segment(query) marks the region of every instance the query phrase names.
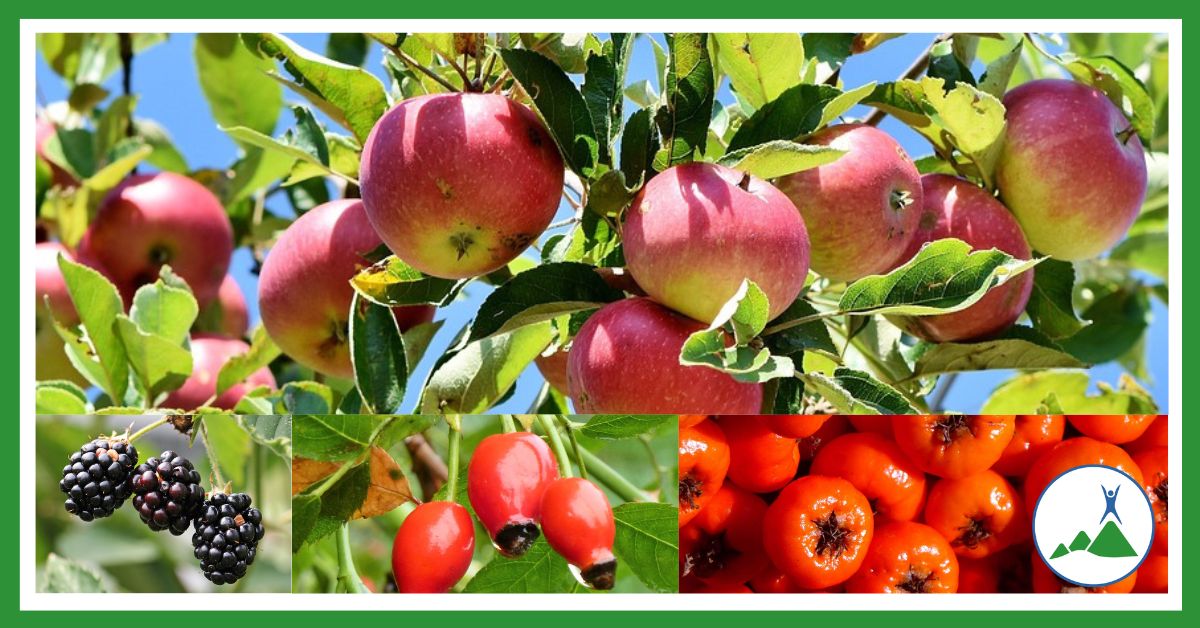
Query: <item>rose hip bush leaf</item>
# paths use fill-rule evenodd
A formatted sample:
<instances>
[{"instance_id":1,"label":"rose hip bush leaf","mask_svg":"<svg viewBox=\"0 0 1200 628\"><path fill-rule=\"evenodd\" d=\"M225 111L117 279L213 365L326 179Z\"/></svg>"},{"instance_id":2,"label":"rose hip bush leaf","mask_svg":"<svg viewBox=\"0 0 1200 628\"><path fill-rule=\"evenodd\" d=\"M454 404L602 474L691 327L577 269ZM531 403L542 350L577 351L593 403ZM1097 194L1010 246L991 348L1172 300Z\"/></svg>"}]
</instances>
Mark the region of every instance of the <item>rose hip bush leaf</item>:
<instances>
[{"instance_id":1,"label":"rose hip bush leaf","mask_svg":"<svg viewBox=\"0 0 1200 628\"><path fill-rule=\"evenodd\" d=\"M465 281L437 278L424 275L395 256L390 256L382 261L360 272L351 280L351 284L360 295L379 305L392 306L425 304L444 305L454 298L465 284Z\"/></svg>"},{"instance_id":2,"label":"rose hip bush leaf","mask_svg":"<svg viewBox=\"0 0 1200 628\"><path fill-rule=\"evenodd\" d=\"M388 105L387 95L383 85L375 76L361 68L338 63L304 49L282 35L261 33L243 35L243 41L253 52L280 60L295 80L288 80L277 74L268 74L307 99L334 120L352 132L360 142L364 142L375 122L382 116Z\"/></svg>"},{"instance_id":3,"label":"rose hip bush leaf","mask_svg":"<svg viewBox=\"0 0 1200 628\"><path fill-rule=\"evenodd\" d=\"M979 342L961 343L949 342L936 344L922 343L918 345L917 358L913 375L919 377L945 373L982 370L1013 369L1087 368L1087 364L1029 327L1013 326L997 338Z\"/></svg>"},{"instance_id":4,"label":"rose hip bush leaf","mask_svg":"<svg viewBox=\"0 0 1200 628\"><path fill-rule=\"evenodd\" d=\"M652 590L660 592L673 592L679 587L677 574L679 557L678 522L678 508L670 504L630 502L613 508L616 531L614 551L623 568L627 568Z\"/></svg>"},{"instance_id":5,"label":"rose hip bush leaf","mask_svg":"<svg viewBox=\"0 0 1200 628\"><path fill-rule=\"evenodd\" d=\"M666 35L669 54L662 104L655 113L655 121L663 140L663 146L655 156L655 166L658 171L679 163L689 162L704 152L713 107L715 86L712 60L709 56L707 41L708 35L701 33L678 33Z\"/></svg>"},{"instance_id":6,"label":"rose hip bush leaf","mask_svg":"<svg viewBox=\"0 0 1200 628\"><path fill-rule=\"evenodd\" d=\"M549 59L536 52L520 49L503 49L500 54L517 81L532 100L534 107L546 122L547 127L571 169L582 177L590 177L599 159L599 142L587 103L583 96L566 74Z\"/></svg>"},{"instance_id":7,"label":"rose hip bush leaf","mask_svg":"<svg viewBox=\"0 0 1200 628\"><path fill-rule=\"evenodd\" d=\"M350 349L356 385L367 413L380 412L390 412L398 408L403 400L409 368L403 338L390 308L371 303L356 293L351 303L351 315L349 323Z\"/></svg>"},{"instance_id":8,"label":"rose hip bush leaf","mask_svg":"<svg viewBox=\"0 0 1200 628\"><path fill-rule=\"evenodd\" d=\"M295 456L317 460L334 462L349 460L362 454L370 444L379 427L378 421L369 416L345 415L326 415L296 416L292 423L294 450Z\"/></svg>"},{"instance_id":9,"label":"rose hip bush leaf","mask_svg":"<svg viewBox=\"0 0 1200 628\"><path fill-rule=\"evenodd\" d=\"M485 299L478 311L469 336L470 341L505 333L521 327L554 319L567 314L594 309L624 297L623 293L605 283L592 265L575 262L560 262L542 265L520 273L500 286Z\"/></svg>"},{"instance_id":10,"label":"rose hip bush leaf","mask_svg":"<svg viewBox=\"0 0 1200 628\"><path fill-rule=\"evenodd\" d=\"M671 422L669 415L645 415L619 414L617 415L595 415L588 417L586 423L579 429L584 436L605 440L632 438L652 433L663 425Z\"/></svg>"},{"instance_id":11,"label":"rose hip bush leaf","mask_svg":"<svg viewBox=\"0 0 1200 628\"><path fill-rule=\"evenodd\" d=\"M524 593L547 592L569 592L580 586L573 577L565 560L551 549L543 537L539 537L529 550L522 556L510 559L499 557L490 561L473 576L464 589L465 593Z\"/></svg>"},{"instance_id":12,"label":"rose hip bush leaf","mask_svg":"<svg viewBox=\"0 0 1200 628\"><path fill-rule=\"evenodd\" d=\"M801 71L805 56L804 46L799 33L713 33L712 38L721 72L730 78L731 85L744 100L756 109L775 98L786 89L800 83Z\"/></svg>"},{"instance_id":13,"label":"rose hip bush leaf","mask_svg":"<svg viewBox=\"0 0 1200 628\"><path fill-rule=\"evenodd\" d=\"M960 240L949 238L927 244L913 259L886 275L864 277L848 286L839 303L840 311L857 314L882 313L905 315L927 315L961 311L979 301L990 289L1002 285L1037 265L1041 260L1020 260L994 249L972 252L970 246Z\"/></svg>"}]
</instances>

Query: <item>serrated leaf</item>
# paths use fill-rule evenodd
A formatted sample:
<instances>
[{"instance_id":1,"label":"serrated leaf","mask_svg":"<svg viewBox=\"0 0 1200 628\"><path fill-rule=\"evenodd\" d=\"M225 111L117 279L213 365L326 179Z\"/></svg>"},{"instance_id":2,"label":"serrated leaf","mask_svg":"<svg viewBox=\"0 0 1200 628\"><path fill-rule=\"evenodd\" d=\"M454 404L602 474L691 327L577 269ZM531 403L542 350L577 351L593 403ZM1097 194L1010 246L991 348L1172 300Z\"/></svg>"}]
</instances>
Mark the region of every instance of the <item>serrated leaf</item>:
<instances>
[{"instance_id":1,"label":"serrated leaf","mask_svg":"<svg viewBox=\"0 0 1200 628\"><path fill-rule=\"evenodd\" d=\"M1034 269L1034 285L1025 310L1033 323L1035 329L1052 339L1061 339L1072 335L1082 328L1083 324L1076 316L1073 304L1075 277L1074 267L1071 262L1046 259Z\"/></svg>"},{"instance_id":2,"label":"serrated leaf","mask_svg":"<svg viewBox=\"0 0 1200 628\"><path fill-rule=\"evenodd\" d=\"M845 152L828 146L808 145L782 140L774 140L768 142L730 152L721 157L717 163L745 172L766 180L777 178L830 163L841 157Z\"/></svg>"},{"instance_id":3,"label":"serrated leaf","mask_svg":"<svg viewBox=\"0 0 1200 628\"><path fill-rule=\"evenodd\" d=\"M869 276L854 282L847 287L839 303L839 309L844 312L859 314L928 315L961 311L979 301L988 291L1004 284L1040 263L1041 259L1019 260L995 249L973 252L970 246L960 240L949 238L926 244L913 259L885 275Z\"/></svg>"},{"instance_id":4,"label":"serrated leaf","mask_svg":"<svg viewBox=\"0 0 1200 628\"><path fill-rule=\"evenodd\" d=\"M1083 368L1087 365L1029 327L1016 326L1005 331L1000 337L984 341L968 343L949 342L930 345L917 358L913 376L918 377L954 372L1006 369L1018 369Z\"/></svg>"},{"instance_id":5,"label":"serrated leaf","mask_svg":"<svg viewBox=\"0 0 1200 628\"><path fill-rule=\"evenodd\" d=\"M87 357L88 361L97 362L101 368L96 373L103 377L98 383L111 399L118 401L124 399L128 381L129 366L124 346L114 326L117 318L123 311L123 302L115 287L97 271L88 267L71 261L60 254L58 265L82 324L87 331L87 340L92 352ZM63 337L70 344L71 338Z\"/></svg>"},{"instance_id":6,"label":"serrated leaf","mask_svg":"<svg viewBox=\"0 0 1200 628\"><path fill-rule=\"evenodd\" d=\"M1149 326L1151 317L1151 309L1148 296L1145 291L1138 288L1120 288L1097 298L1081 315L1091 322L1071 336L1058 341L1065 350L1086 362L1096 364L1117 359L1131 350L1140 342Z\"/></svg>"},{"instance_id":7,"label":"serrated leaf","mask_svg":"<svg viewBox=\"0 0 1200 628\"><path fill-rule=\"evenodd\" d=\"M688 162L703 154L708 134L708 125L712 114L715 88L713 65L708 53L707 34L699 33L666 34L669 54L662 104L655 114L655 121L663 139L661 153L665 152L665 166Z\"/></svg>"},{"instance_id":8,"label":"serrated leaf","mask_svg":"<svg viewBox=\"0 0 1200 628\"><path fill-rule=\"evenodd\" d=\"M613 509L613 515L616 526L614 552L621 564L627 567L648 587L657 592L672 592L678 589L679 542L678 509L670 504L654 503L625 503Z\"/></svg>"},{"instance_id":9,"label":"serrated leaf","mask_svg":"<svg viewBox=\"0 0 1200 628\"><path fill-rule=\"evenodd\" d=\"M614 415L595 415L588 417L585 424L579 431L586 436L599 439L618 439L633 438L654 433L663 425L672 422L672 415L645 415L618 414Z\"/></svg>"},{"instance_id":10,"label":"serrated leaf","mask_svg":"<svg viewBox=\"0 0 1200 628\"><path fill-rule=\"evenodd\" d=\"M221 472L221 477L236 487L245 486L248 461L252 452L253 443L250 434L241 427L237 418L230 415L205 415L201 419L209 447L206 450L206 456L215 460Z\"/></svg>"},{"instance_id":11,"label":"serrated leaf","mask_svg":"<svg viewBox=\"0 0 1200 628\"><path fill-rule=\"evenodd\" d=\"M351 318L349 322L350 349L355 383L368 414L377 412L384 413L394 411L403 401L409 369L403 338L390 307L374 304L355 293L351 305Z\"/></svg>"},{"instance_id":12,"label":"serrated leaf","mask_svg":"<svg viewBox=\"0 0 1200 628\"><path fill-rule=\"evenodd\" d=\"M593 266L575 262L560 262L542 265L519 274L499 287L487 297L479 308L469 336L470 341L509 332L520 327L548 321L570 313L594 309L625 297L622 292L607 285Z\"/></svg>"},{"instance_id":13,"label":"serrated leaf","mask_svg":"<svg viewBox=\"0 0 1200 628\"><path fill-rule=\"evenodd\" d=\"M1137 78L1133 71L1114 57L1108 56L1077 57L1069 52L1055 58L1076 80L1092 86L1105 93L1114 104L1131 118L1131 122L1142 142L1149 144L1154 135L1155 115L1154 103L1141 80ZM1129 101L1129 109L1124 105Z\"/></svg>"},{"instance_id":14,"label":"serrated leaf","mask_svg":"<svg viewBox=\"0 0 1200 628\"><path fill-rule=\"evenodd\" d=\"M108 593L107 589L99 574L93 569L82 564L62 557L54 553L50 553L47 557L41 576L38 588L39 592L46 593Z\"/></svg>"},{"instance_id":15,"label":"serrated leaf","mask_svg":"<svg viewBox=\"0 0 1200 628\"><path fill-rule=\"evenodd\" d=\"M583 96L563 70L548 58L536 52L520 49L501 49L500 54L512 74L532 100L535 107L545 121L550 132L570 168L581 177L587 178L591 176L599 157L599 141L588 106Z\"/></svg>"},{"instance_id":16,"label":"serrated leaf","mask_svg":"<svg viewBox=\"0 0 1200 628\"><path fill-rule=\"evenodd\" d=\"M425 413L446 414L477 414L485 411L501 399L513 385L524 368L549 345L554 333L549 321L521 327L507 333L488 337L472 342L435 367L422 394L421 411Z\"/></svg>"},{"instance_id":17,"label":"serrated leaf","mask_svg":"<svg viewBox=\"0 0 1200 628\"><path fill-rule=\"evenodd\" d=\"M1098 384L1099 393L1089 394L1091 383L1088 373L1079 371L1043 371L1017 375L998 386L984 403L981 409L982 414L1008 414L1039 413L1049 398L1053 399L1060 414L1122 414L1133 413L1152 414L1157 413L1157 407L1151 397L1133 382L1124 377L1116 389L1102 382Z\"/></svg>"},{"instance_id":18,"label":"serrated leaf","mask_svg":"<svg viewBox=\"0 0 1200 628\"><path fill-rule=\"evenodd\" d=\"M831 338L828 329L823 321L814 319L807 323L790 327L773 333L768 329L764 338L765 344L774 355L794 356L807 351L819 351L829 355L837 355L838 351ZM801 298L796 300L791 306L772 322L774 326L781 326L800 318L814 317L819 313L811 304Z\"/></svg>"},{"instance_id":19,"label":"serrated leaf","mask_svg":"<svg viewBox=\"0 0 1200 628\"><path fill-rule=\"evenodd\" d=\"M978 86L980 90L997 98L1002 98L1022 57L1024 40L1018 40L1016 44L1011 50L988 63L984 72L979 81Z\"/></svg>"},{"instance_id":20,"label":"serrated leaf","mask_svg":"<svg viewBox=\"0 0 1200 628\"><path fill-rule=\"evenodd\" d=\"M129 317L142 331L160 336L165 342L182 345L198 315L198 305L190 290L182 279L172 273L167 265L160 270L160 276L154 283L140 286L135 294L129 312Z\"/></svg>"},{"instance_id":21,"label":"serrated leaf","mask_svg":"<svg viewBox=\"0 0 1200 628\"><path fill-rule=\"evenodd\" d=\"M620 166L626 186L633 188L641 187L647 177L647 173L652 167L654 156L659 149L659 139L652 118L652 111L649 105L629 116L621 136L620 159Z\"/></svg>"},{"instance_id":22,"label":"serrated leaf","mask_svg":"<svg viewBox=\"0 0 1200 628\"><path fill-rule=\"evenodd\" d=\"M552 592L563 593L570 592L579 586L571 573L565 560L551 549L542 536L521 557L507 558L497 554L474 575L464 588L464 593L543 593Z\"/></svg>"},{"instance_id":23,"label":"serrated leaf","mask_svg":"<svg viewBox=\"0 0 1200 628\"><path fill-rule=\"evenodd\" d=\"M297 552L309 539L310 534L315 526L321 510L321 501L319 497L310 495L297 495L292 497L292 549L293 553Z\"/></svg>"},{"instance_id":24,"label":"serrated leaf","mask_svg":"<svg viewBox=\"0 0 1200 628\"><path fill-rule=\"evenodd\" d=\"M716 43L717 57L721 71L728 76L733 87L739 95L756 109L779 96L783 91L800 83L800 73L805 57L804 47L799 33L714 33L712 36Z\"/></svg>"},{"instance_id":25,"label":"serrated leaf","mask_svg":"<svg viewBox=\"0 0 1200 628\"><path fill-rule=\"evenodd\" d=\"M274 343L266 332L265 327L260 325L254 330L249 350L244 353L230 358L222 366L217 376L216 393L219 396L232 387L246 380L250 375L267 366L281 354L281 350Z\"/></svg>"},{"instance_id":26,"label":"serrated leaf","mask_svg":"<svg viewBox=\"0 0 1200 628\"><path fill-rule=\"evenodd\" d=\"M825 119L824 110L844 93L828 85L801 84L785 90L779 97L769 102L744 121L730 140L728 150L734 151L777 140L792 141L817 130Z\"/></svg>"},{"instance_id":27,"label":"serrated leaf","mask_svg":"<svg viewBox=\"0 0 1200 628\"><path fill-rule=\"evenodd\" d=\"M279 84L267 77L266 72L276 67L272 60L250 53L236 33L199 33L195 39L194 54L198 79L214 119L220 127L245 127L269 136L273 133L283 104L282 90Z\"/></svg>"},{"instance_id":28,"label":"serrated leaf","mask_svg":"<svg viewBox=\"0 0 1200 628\"><path fill-rule=\"evenodd\" d=\"M35 407L37 415L75 415L88 413L89 405L85 392L76 384L66 381L45 381L38 382L35 394Z\"/></svg>"},{"instance_id":29,"label":"serrated leaf","mask_svg":"<svg viewBox=\"0 0 1200 628\"><path fill-rule=\"evenodd\" d=\"M123 346L127 361L139 385L139 389L147 400L154 400L159 394L180 388L191 374L193 369L192 353L186 348L159 335L142 331L135 322L123 314L117 316L115 328Z\"/></svg>"},{"instance_id":30,"label":"serrated leaf","mask_svg":"<svg viewBox=\"0 0 1200 628\"><path fill-rule=\"evenodd\" d=\"M285 460L291 461L292 457L292 417L285 415L263 415L237 416L239 423L247 432L256 443L267 448Z\"/></svg>"},{"instance_id":31,"label":"serrated leaf","mask_svg":"<svg viewBox=\"0 0 1200 628\"><path fill-rule=\"evenodd\" d=\"M763 331L768 321L770 304L766 295L752 280L744 279L735 293L720 309L708 329L713 330L721 327L728 323L733 330L735 343L740 346L744 346Z\"/></svg>"},{"instance_id":32,"label":"serrated leaf","mask_svg":"<svg viewBox=\"0 0 1200 628\"><path fill-rule=\"evenodd\" d=\"M310 381L301 381L285 383L280 392L280 403L286 412L294 414L328 414L334 407L332 390L326 385Z\"/></svg>"},{"instance_id":33,"label":"serrated leaf","mask_svg":"<svg viewBox=\"0 0 1200 628\"><path fill-rule=\"evenodd\" d=\"M805 384L807 390L818 394L833 405L840 413L851 414L912 414L914 410L901 394L893 388L864 372L838 366L831 377L820 373L806 373L797 375Z\"/></svg>"},{"instance_id":34,"label":"serrated leaf","mask_svg":"<svg viewBox=\"0 0 1200 628\"><path fill-rule=\"evenodd\" d=\"M317 460L339 462L349 460L361 455L372 442L372 438L380 428L383 418L369 415L303 415L295 416L292 423L294 456Z\"/></svg>"},{"instance_id":35,"label":"serrated leaf","mask_svg":"<svg viewBox=\"0 0 1200 628\"><path fill-rule=\"evenodd\" d=\"M612 33L609 41L604 42L600 53L593 52L587 55L585 76L581 92L589 110L598 142L598 158L600 162L613 166L612 144L620 133L624 98L623 89L633 37L623 33Z\"/></svg>"},{"instance_id":36,"label":"serrated leaf","mask_svg":"<svg viewBox=\"0 0 1200 628\"><path fill-rule=\"evenodd\" d=\"M455 297L466 282L427 276L413 268L396 256L392 255L366 269L359 272L351 280L351 284L360 295L379 305L391 306L428 304L445 305Z\"/></svg>"}]
</instances>

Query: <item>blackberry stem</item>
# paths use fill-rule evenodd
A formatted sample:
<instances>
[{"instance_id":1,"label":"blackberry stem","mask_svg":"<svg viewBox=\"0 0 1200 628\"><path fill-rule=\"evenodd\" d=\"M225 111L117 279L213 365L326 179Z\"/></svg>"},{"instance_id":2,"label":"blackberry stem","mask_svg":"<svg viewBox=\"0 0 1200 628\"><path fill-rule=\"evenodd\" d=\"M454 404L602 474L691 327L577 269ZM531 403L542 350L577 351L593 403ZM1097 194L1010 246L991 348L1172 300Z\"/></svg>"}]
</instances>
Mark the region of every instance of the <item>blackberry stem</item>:
<instances>
[{"instance_id":1,"label":"blackberry stem","mask_svg":"<svg viewBox=\"0 0 1200 628\"><path fill-rule=\"evenodd\" d=\"M135 442L135 441L154 429L168 423L170 419L169 417L165 417L157 421L153 422L129 436L126 441L131 444Z\"/></svg>"},{"instance_id":2,"label":"blackberry stem","mask_svg":"<svg viewBox=\"0 0 1200 628\"><path fill-rule=\"evenodd\" d=\"M224 491L226 484L222 477L211 446L208 436L206 423L202 421L200 425L200 435L206 451L206 458L208 459L213 476L214 481L213 491L219 490Z\"/></svg>"}]
</instances>

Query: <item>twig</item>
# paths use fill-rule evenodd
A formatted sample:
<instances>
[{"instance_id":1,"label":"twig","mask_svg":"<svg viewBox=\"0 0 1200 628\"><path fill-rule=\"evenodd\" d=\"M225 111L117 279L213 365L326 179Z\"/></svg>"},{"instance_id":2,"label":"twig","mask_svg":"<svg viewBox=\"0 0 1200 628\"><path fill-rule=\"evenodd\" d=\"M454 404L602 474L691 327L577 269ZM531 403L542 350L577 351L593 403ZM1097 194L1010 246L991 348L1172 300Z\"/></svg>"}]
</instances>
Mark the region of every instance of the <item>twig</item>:
<instances>
[{"instance_id":1,"label":"twig","mask_svg":"<svg viewBox=\"0 0 1200 628\"><path fill-rule=\"evenodd\" d=\"M425 66L417 61L397 47L393 46L385 46L398 58L411 68L419 71L425 74L439 84L451 91L459 91L459 89L451 83L447 81L431 69Z\"/></svg>"},{"instance_id":2,"label":"twig","mask_svg":"<svg viewBox=\"0 0 1200 628\"><path fill-rule=\"evenodd\" d=\"M933 413L941 413L944 409L944 403L947 396L958 375L957 373L949 373L943 380L942 386L937 392L930 403L930 408Z\"/></svg>"},{"instance_id":3,"label":"twig","mask_svg":"<svg viewBox=\"0 0 1200 628\"><path fill-rule=\"evenodd\" d=\"M448 470L446 464L424 437L420 434L415 434L405 439L405 444L413 460L413 470L421 483L422 495L427 499L434 494L448 480Z\"/></svg>"}]
</instances>

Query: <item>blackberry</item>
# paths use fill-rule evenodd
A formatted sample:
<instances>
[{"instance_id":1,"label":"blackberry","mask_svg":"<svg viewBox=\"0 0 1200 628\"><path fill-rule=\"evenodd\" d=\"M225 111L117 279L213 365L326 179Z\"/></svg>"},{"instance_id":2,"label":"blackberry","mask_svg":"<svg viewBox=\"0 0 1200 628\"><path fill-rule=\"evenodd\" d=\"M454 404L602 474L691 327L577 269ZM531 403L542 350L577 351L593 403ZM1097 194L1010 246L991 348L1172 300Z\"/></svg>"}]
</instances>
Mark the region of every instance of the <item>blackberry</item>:
<instances>
[{"instance_id":1,"label":"blackberry","mask_svg":"<svg viewBox=\"0 0 1200 628\"><path fill-rule=\"evenodd\" d=\"M255 559L257 545L264 535L261 512L251 506L251 497L243 493L213 493L200 509L194 520L194 532L192 538L195 557L200 560L201 568L206 578L216 584L232 584L242 577Z\"/></svg>"},{"instance_id":2,"label":"blackberry","mask_svg":"<svg viewBox=\"0 0 1200 628\"><path fill-rule=\"evenodd\" d=\"M133 503L143 521L154 531L169 530L171 534L178 536L186 532L194 516L204 501L204 492L200 484L201 477L189 460L174 452L167 450L157 457L152 457L136 468L132 479Z\"/></svg>"},{"instance_id":3,"label":"blackberry","mask_svg":"<svg viewBox=\"0 0 1200 628\"><path fill-rule=\"evenodd\" d=\"M65 509L85 522L109 516L131 495L131 473L138 460L138 453L133 445L122 440L100 438L82 446L79 451L73 453L63 471L60 488L68 497L65 502Z\"/></svg>"}]
</instances>

